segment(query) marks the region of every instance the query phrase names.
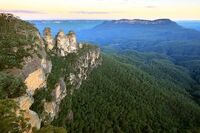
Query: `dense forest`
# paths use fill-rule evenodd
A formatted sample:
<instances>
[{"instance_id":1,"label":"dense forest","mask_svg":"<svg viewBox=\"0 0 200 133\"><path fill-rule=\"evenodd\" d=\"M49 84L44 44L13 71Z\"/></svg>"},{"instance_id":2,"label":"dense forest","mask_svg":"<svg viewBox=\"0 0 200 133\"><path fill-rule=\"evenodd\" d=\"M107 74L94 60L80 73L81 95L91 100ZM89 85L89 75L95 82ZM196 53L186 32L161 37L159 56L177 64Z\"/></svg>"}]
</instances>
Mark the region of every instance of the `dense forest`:
<instances>
[{"instance_id":1,"label":"dense forest","mask_svg":"<svg viewBox=\"0 0 200 133\"><path fill-rule=\"evenodd\" d=\"M84 79L79 89L74 89L73 95L67 95L61 102L58 116L50 123L42 121L40 130L33 128L33 133L66 133L66 131L72 133L113 133L195 133L200 133L200 127L200 42L199 44L200 33L196 31L182 28L175 23L168 21L167 25L149 26L145 27L147 32L141 32L141 24L134 27L129 25L127 27L123 25L117 28L110 22L106 22L96 27L92 31L93 35L91 37L90 31L85 31L85 38L90 37L91 41L96 41L100 40L102 51L102 64L90 72L88 72L87 79ZM26 93L27 87L24 83L22 78L15 74L18 69L22 69L24 58L34 55L40 58L38 51L41 47L37 45L33 46L36 38L31 35L38 30L31 24L16 18L11 21L5 21L5 18L0 17L0 115L0 133L5 133L10 132L17 133L29 131L30 127L29 119L24 119L24 110L19 110L19 106L14 99L23 95ZM55 88L60 76L61 77L72 72L72 65L75 60L92 49L96 49L96 46L87 45L77 54L70 54L66 57L60 57L46 50L47 56L52 62L52 70L47 79L47 85L39 90L35 91L34 102L29 109L34 111L42 118L44 107L43 105L44 101L52 101L51 91ZM70 111L73 117L69 120L67 118ZM98 32L101 32L101 37L96 39ZM66 85L69 94L69 87L69 81ZM129 39L133 37L139 40ZM124 29L124 33L119 31ZM131 32L130 27L133 27Z\"/></svg>"},{"instance_id":2,"label":"dense forest","mask_svg":"<svg viewBox=\"0 0 200 133\"><path fill-rule=\"evenodd\" d=\"M193 85L198 84L190 76L187 71L183 68L175 65L164 57L154 54L148 55L136 52L122 55L112 55L104 54L103 59L103 64L90 74L88 79L84 81L80 89L75 91L73 98L73 105L74 118L73 122L65 122L65 115L61 112L60 122L53 123L57 126L65 126L69 132L148 132L146 133L154 132L194 132L198 133L199 131L200 122L198 118L200 117L200 108L197 102L193 101L193 98L188 91L193 89Z\"/></svg>"}]
</instances>

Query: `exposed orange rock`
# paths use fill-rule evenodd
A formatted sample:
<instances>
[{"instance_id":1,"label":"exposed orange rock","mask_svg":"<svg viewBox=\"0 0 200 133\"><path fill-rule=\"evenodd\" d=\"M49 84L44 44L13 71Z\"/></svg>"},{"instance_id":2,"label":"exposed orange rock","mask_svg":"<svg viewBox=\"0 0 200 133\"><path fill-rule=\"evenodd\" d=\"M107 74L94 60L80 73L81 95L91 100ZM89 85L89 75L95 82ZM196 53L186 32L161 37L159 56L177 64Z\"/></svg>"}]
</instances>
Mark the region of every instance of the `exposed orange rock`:
<instances>
[{"instance_id":1,"label":"exposed orange rock","mask_svg":"<svg viewBox=\"0 0 200 133\"><path fill-rule=\"evenodd\" d=\"M29 75L25 80L25 83L28 89L27 91L31 93L32 94L34 94L35 90L44 86L45 86L46 82L44 81L46 80L44 71L40 68L40 69L37 70L30 74Z\"/></svg>"}]
</instances>

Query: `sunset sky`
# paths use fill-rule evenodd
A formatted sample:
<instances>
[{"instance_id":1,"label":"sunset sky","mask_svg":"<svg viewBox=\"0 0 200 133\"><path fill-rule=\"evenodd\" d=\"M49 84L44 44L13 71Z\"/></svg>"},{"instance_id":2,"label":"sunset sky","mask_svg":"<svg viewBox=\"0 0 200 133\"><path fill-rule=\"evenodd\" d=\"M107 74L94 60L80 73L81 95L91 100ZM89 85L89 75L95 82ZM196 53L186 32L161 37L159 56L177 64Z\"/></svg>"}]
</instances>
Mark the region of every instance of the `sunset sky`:
<instances>
[{"instance_id":1,"label":"sunset sky","mask_svg":"<svg viewBox=\"0 0 200 133\"><path fill-rule=\"evenodd\" d=\"M23 19L117 19L126 18L131 19L138 18L145 19L168 18L179 20L187 19L188 20L200 20L200 0L0 0L0 12L9 12L14 14L18 16Z\"/></svg>"}]
</instances>

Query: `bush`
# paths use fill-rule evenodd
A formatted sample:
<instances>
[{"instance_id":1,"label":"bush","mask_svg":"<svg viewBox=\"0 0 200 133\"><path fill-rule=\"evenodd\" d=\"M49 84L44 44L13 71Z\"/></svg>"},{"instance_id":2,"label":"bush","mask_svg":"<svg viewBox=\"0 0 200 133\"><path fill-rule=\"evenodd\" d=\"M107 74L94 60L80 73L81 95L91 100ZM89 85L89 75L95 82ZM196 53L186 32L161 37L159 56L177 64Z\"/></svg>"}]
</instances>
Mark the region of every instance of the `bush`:
<instances>
[{"instance_id":1,"label":"bush","mask_svg":"<svg viewBox=\"0 0 200 133\"><path fill-rule=\"evenodd\" d=\"M23 95L26 91L26 87L22 80L19 78L6 74L1 72L0 75L0 99L11 98L19 97L19 96Z\"/></svg>"},{"instance_id":2,"label":"bush","mask_svg":"<svg viewBox=\"0 0 200 133\"><path fill-rule=\"evenodd\" d=\"M23 113L24 112L20 111L18 116L16 115L16 111L19 109L16 103L12 100L6 99L8 100L0 100L0 129L0 133L21 133L30 129L30 123L29 125L26 119L24 119Z\"/></svg>"},{"instance_id":3,"label":"bush","mask_svg":"<svg viewBox=\"0 0 200 133\"><path fill-rule=\"evenodd\" d=\"M43 127L39 130L38 131L34 129L33 132L34 133L67 133L66 129L65 129L61 127L55 127L51 125L50 125L46 127Z\"/></svg>"}]
</instances>

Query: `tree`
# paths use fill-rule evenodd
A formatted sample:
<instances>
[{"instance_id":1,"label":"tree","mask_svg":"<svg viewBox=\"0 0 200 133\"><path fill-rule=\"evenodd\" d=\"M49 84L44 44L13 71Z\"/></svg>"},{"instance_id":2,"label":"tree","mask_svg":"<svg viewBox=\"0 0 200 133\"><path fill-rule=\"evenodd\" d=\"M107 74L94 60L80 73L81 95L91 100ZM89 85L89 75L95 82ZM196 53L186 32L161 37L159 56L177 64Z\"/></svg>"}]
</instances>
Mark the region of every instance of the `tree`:
<instances>
[{"instance_id":1,"label":"tree","mask_svg":"<svg viewBox=\"0 0 200 133\"><path fill-rule=\"evenodd\" d=\"M4 73L0 73L0 99L11 98L19 97L20 96L26 92L26 87L25 85L20 78L15 77Z\"/></svg>"},{"instance_id":2,"label":"tree","mask_svg":"<svg viewBox=\"0 0 200 133\"><path fill-rule=\"evenodd\" d=\"M29 131L30 129L30 124L29 124L27 119L25 119L23 115L23 111L19 110L19 108L16 103L16 102L12 100L7 99L5 100L0 100L0 132L3 133L9 133L7 132L14 133L20 133L25 131ZM16 112L19 111L19 112L17 115Z\"/></svg>"}]
</instances>

